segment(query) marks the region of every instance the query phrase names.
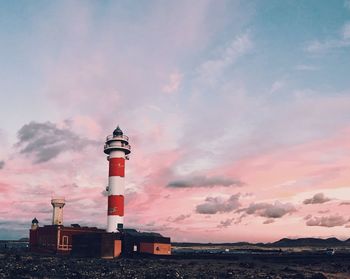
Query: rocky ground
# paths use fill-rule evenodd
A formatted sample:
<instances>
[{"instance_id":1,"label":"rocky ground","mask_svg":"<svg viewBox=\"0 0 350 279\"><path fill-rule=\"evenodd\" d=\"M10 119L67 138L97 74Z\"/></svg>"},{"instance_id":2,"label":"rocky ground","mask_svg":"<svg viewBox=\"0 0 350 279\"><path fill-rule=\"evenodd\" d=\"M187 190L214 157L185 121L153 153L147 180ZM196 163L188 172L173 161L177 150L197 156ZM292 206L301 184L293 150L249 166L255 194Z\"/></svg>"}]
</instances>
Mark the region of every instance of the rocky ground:
<instances>
[{"instance_id":1,"label":"rocky ground","mask_svg":"<svg viewBox=\"0 0 350 279\"><path fill-rule=\"evenodd\" d=\"M152 257L142 258L134 258L109 260L99 259L41 255L24 252L12 252L8 251L0 253L0 278L140 278L260 278L312 279L333 278L350 278L350 255L335 255L331 256L320 254L248 255L200 255L181 255L165 258L156 258Z\"/></svg>"}]
</instances>

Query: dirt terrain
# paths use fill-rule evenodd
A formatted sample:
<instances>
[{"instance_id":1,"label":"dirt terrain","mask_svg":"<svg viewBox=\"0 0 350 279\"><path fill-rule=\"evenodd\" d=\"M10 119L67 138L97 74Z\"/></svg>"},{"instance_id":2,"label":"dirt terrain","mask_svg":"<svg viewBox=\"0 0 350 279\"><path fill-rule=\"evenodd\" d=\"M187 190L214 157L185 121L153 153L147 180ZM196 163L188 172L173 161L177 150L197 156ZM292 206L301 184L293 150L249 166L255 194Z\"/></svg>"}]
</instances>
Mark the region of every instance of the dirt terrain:
<instances>
[{"instance_id":1,"label":"dirt terrain","mask_svg":"<svg viewBox=\"0 0 350 279\"><path fill-rule=\"evenodd\" d=\"M252 254L228 255L195 254L177 255L162 258L150 257L143 258L139 257L110 260L61 256L55 256L32 254L25 251L8 251L0 253L0 278L140 278L261 278L287 278L300 279L307 278L311 279L334 278L350 278L350 254L340 254L330 255L318 253Z\"/></svg>"}]
</instances>

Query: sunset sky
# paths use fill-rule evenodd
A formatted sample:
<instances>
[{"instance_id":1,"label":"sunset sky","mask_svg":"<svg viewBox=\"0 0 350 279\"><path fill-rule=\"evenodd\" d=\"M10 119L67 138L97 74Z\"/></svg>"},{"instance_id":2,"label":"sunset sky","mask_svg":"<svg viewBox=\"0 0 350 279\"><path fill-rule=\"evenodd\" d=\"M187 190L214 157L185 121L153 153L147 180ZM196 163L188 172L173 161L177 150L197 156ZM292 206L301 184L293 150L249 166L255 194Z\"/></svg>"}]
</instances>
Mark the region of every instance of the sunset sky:
<instances>
[{"instance_id":1,"label":"sunset sky","mask_svg":"<svg viewBox=\"0 0 350 279\"><path fill-rule=\"evenodd\" d=\"M336 237L346 240L350 235L350 0L321 1L317 0L219 1L0 1L0 239L15 239L28 236L31 220L36 217L42 225L51 223L52 211L51 196L65 196L64 223L68 225L74 223L105 228L107 220L107 199L104 191L108 181L108 163L103 152L104 139L119 125L130 138L132 153L126 164L125 227L146 231L155 231L171 237L173 241L232 242L240 241L265 242L275 241L283 237Z\"/></svg>"}]
</instances>

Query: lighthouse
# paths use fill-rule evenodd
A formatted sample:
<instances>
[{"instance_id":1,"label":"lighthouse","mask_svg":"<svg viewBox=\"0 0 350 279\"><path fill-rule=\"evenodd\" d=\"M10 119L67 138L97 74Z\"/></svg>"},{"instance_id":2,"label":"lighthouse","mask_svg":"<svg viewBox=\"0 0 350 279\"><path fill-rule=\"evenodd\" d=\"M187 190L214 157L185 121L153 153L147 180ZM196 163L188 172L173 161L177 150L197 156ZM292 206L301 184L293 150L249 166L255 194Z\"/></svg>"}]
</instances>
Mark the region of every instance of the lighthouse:
<instances>
[{"instance_id":1,"label":"lighthouse","mask_svg":"<svg viewBox=\"0 0 350 279\"><path fill-rule=\"evenodd\" d=\"M131 150L129 143L129 138L123 134L122 130L118 127L114 130L112 135L107 136L106 141L104 147L104 153L108 155L107 159L109 162L109 172L108 185L106 189L108 193L107 225L107 232L115 232L119 229L123 228L124 205L125 169L125 160L129 159L128 155L130 154Z\"/></svg>"},{"instance_id":2,"label":"lighthouse","mask_svg":"<svg viewBox=\"0 0 350 279\"><path fill-rule=\"evenodd\" d=\"M129 144L129 139L118 126L111 135L107 136L104 147L104 152L107 156L109 167L108 185L106 189L108 196L107 219L107 229L99 229L95 227L82 227L78 224L73 224L70 226L63 226L63 208L66 200L62 197L56 197L52 198L51 203L53 207L53 218L52 225L39 226L36 217L32 221L32 225L29 234L29 246L31 251L40 252L48 252L89 256L99 256L103 258L115 258L121 255L145 254L162 255L171 255L171 239L158 233L140 232L133 229L123 229L124 206L125 168L125 160L128 160L131 152L131 148Z\"/></svg>"}]
</instances>

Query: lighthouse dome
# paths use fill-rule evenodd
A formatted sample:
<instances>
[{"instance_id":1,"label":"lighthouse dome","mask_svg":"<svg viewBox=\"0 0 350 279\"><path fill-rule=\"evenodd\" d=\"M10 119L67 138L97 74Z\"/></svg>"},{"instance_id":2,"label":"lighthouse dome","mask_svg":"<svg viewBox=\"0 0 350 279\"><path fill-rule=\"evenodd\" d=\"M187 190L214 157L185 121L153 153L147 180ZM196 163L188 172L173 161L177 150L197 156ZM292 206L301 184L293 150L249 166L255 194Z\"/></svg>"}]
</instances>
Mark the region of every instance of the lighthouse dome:
<instances>
[{"instance_id":1,"label":"lighthouse dome","mask_svg":"<svg viewBox=\"0 0 350 279\"><path fill-rule=\"evenodd\" d=\"M122 136L123 134L123 133L119 126L117 126L117 127L113 132L113 136Z\"/></svg>"}]
</instances>

